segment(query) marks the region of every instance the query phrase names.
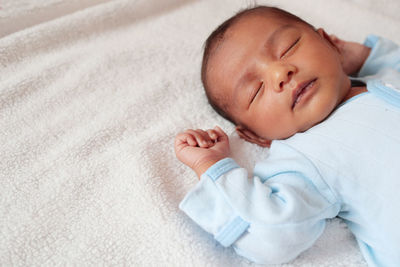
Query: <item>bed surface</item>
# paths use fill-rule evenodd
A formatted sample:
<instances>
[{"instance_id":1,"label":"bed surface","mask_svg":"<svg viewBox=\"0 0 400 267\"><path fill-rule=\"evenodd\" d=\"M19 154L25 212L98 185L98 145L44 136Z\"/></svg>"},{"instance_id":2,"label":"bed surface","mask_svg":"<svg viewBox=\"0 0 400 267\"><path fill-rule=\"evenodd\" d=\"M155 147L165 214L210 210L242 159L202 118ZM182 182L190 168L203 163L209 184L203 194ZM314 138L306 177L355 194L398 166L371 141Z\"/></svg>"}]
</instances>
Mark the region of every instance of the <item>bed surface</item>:
<instances>
[{"instance_id":1,"label":"bed surface","mask_svg":"<svg viewBox=\"0 0 400 267\"><path fill-rule=\"evenodd\" d=\"M56 0L42 1L2 0L0 4L0 254L0 266L101 265L148 266L256 266L234 253L232 249L222 247L181 212L177 207L181 199L197 181L195 174L175 158L173 148L174 135L188 128L209 128L219 124L231 137L233 158L250 170L256 159L269 152L242 141L233 132L233 126L218 116L208 105L201 85L199 72L203 42L211 31L224 20L253 1L225 0L184 1L180 0L76 0L68 1ZM396 0L375 1L369 0L303 1L254 1L260 4L276 5L294 13L316 26L345 39L362 42L369 32L400 42L400 2ZM285 266L366 266L355 241L343 221L329 220L325 232L313 247Z\"/></svg>"}]
</instances>

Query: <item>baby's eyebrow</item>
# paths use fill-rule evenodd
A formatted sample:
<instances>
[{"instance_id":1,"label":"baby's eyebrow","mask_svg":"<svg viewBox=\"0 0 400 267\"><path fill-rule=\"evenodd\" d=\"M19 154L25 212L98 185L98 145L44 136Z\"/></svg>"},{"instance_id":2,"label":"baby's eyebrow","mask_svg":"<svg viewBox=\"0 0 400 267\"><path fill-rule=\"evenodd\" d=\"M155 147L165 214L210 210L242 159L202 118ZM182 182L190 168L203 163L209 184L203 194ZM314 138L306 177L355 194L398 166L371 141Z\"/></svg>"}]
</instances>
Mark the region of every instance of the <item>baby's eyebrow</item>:
<instances>
[{"instance_id":1,"label":"baby's eyebrow","mask_svg":"<svg viewBox=\"0 0 400 267\"><path fill-rule=\"evenodd\" d=\"M288 24L284 24L278 28L271 34L270 35L264 45L264 47L273 47L274 44L275 46L275 42L279 39L278 36L284 32L286 30L295 27L292 25Z\"/></svg>"}]
</instances>

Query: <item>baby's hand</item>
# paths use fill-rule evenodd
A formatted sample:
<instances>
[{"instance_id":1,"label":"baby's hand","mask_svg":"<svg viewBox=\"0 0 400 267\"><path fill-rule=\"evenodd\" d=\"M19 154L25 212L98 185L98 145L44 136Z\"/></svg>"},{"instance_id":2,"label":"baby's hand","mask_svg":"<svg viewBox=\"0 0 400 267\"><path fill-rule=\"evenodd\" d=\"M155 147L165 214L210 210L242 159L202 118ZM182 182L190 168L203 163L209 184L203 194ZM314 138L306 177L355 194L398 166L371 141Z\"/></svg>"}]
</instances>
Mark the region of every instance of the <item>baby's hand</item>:
<instances>
[{"instance_id":1,"label":"baby's hand","mask_svg":"<svg viewBox=\"0 0 400 267\"><path fill-rule=\"evenodd\" d=\"M334 44L338 47L339 51L342 56L342 64L344 72L348 75L356 75L360 70L365 61L369 55L371 50L372 49L359 43L354 42L350 42L339 39L336 35L329 35Z\"/></svg>"},{"instance_id":2,"label":"baby's hand","mask_svg":"<svg viewBox=\"0 0 400 267\"><path fill-rule=\"evenodd\" d=\"M178 134L175 139L175 144L174 144L176 156L180 161L194 170L199 177L211 166L218 161L229 156L230 152L229 141L228 137L222 129L217 126L215 128L204 131L199 129L195 130L190 129Z\"/></svg>"}]
</instances>

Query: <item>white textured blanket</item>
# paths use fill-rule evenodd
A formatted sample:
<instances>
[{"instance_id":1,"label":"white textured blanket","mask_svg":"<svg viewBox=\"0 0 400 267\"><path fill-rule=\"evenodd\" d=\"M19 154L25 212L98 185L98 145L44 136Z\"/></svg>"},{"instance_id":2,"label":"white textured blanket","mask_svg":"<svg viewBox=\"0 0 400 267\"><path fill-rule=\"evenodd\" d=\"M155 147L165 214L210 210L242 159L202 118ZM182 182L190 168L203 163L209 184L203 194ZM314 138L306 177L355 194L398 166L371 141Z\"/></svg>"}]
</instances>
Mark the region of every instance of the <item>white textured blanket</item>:
<instances>
[{"instance_id":1,"label":"white textured blanket","mask_svg":"<svg viewBox=\"0 0 400 267\"><path fill-rule=\"evenodd\" d=\"M248 6L252 1L226 0L187 1L181 0L70 0L2 0L0 4L0 266L104 265L151 266L246 266L254 265L234 254L232 250L223 248L178 210L178 204L185 194L197 181L195 174L176 160L173 151L174 135L188 128L208 128L218 124L231 134L233 126L222 119L208 106L199 78L199 72L203 41L214 28L240 8ZM368 33L382 35L400 43L400 4L398 0L375 1L371 0L303 1L258 1L258 3L280 6L343 38L361 42ZM326 231L313 247L287 266L365 266L364 261L351 234L339 219L329 221ZM243 142L233 135L231 141L235 158L250 169L255 159L267 151Z\"/></svg>"}]
</instances>

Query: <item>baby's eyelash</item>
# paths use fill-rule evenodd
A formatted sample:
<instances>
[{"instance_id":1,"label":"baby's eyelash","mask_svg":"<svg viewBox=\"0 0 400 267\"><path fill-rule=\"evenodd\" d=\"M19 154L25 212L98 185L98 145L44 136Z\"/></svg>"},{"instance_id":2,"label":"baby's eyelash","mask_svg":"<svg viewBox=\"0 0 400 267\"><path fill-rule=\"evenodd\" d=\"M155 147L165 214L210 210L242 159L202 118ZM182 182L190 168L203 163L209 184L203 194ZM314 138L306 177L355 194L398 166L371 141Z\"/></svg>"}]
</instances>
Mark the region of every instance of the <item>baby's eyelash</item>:
<instances>
[{"instance_id":1,"label":"baby's eyelash","mask_svg":"<svg viewBox=\"0 0 400 267\"><path fill-rule=\"evenodd\" d=\"M252 98L250 103L252 103L262 88L263 88L264 82L261 82L260 86L259 87L256 91L256 92Z\"/></svg>"},{"instance_id":2,"label":"baby's eyelash","mask_svg":"<svg viewBox=\"0 0 400 267\"><path fill-rule=\"evenodd\" d=\"M281 57L282 57L288 53L299 41L300 40L300 36L287 50L283 53Z\"/></svg>"}]
</instances>

